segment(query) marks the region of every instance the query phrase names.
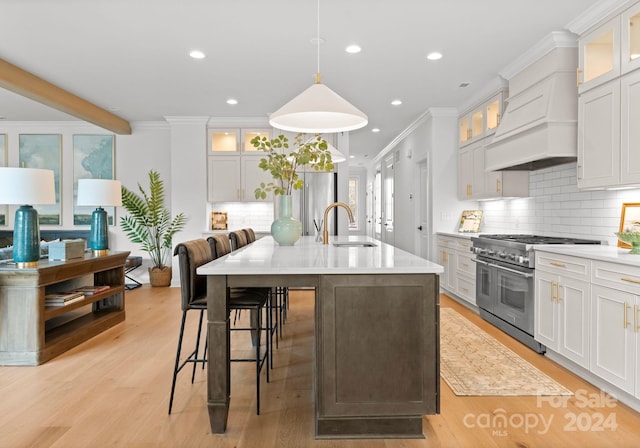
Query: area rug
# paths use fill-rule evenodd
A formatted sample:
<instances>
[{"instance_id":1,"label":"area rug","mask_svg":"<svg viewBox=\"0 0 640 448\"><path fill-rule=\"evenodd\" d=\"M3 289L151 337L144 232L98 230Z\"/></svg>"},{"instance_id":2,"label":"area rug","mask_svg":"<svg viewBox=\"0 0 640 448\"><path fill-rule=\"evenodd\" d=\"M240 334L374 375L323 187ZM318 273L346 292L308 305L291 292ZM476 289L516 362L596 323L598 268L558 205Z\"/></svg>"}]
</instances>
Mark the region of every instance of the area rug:
<instances>
[{"instance_id":1,"label":"area rug","mask_svg":"<svg viewBox=\"0 0 640 448\"><path fill-rule=\"evenodd\" d=\"M440 318L441 328L440 334L441 346L441 376L457 396L514 396L537 395L574 395L571 391L562 386L457 312L450 308L441 308Z\"/></svg>"}]
</instances>

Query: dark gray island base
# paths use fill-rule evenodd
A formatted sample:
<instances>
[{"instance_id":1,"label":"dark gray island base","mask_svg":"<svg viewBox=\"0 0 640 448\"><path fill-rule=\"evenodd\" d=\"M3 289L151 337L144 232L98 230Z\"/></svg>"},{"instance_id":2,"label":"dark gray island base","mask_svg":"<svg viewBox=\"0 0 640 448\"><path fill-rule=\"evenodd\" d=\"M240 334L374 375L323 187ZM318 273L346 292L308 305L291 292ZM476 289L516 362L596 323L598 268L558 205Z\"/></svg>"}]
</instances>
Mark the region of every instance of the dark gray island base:
<instances>
[{"instance_id":1,"label":"dark gray island base","mask_svg":"<svg viewBox=\"0 0 640 448\"><path fill-rule=\"evenodd\" d=\"M316 408L316 438L423 438L422 415L439 413L439 286L437 274L317 275L291 274L267 275L209 275L208 280L209 292L208 325L209 335L208 406L212 433L225 432L229 405L230 381L228 328L230 324L226 304L215 297L226 297L227 286L302 286L315 288L315 353L314 396Z\"/></svg>"}]
</instances>

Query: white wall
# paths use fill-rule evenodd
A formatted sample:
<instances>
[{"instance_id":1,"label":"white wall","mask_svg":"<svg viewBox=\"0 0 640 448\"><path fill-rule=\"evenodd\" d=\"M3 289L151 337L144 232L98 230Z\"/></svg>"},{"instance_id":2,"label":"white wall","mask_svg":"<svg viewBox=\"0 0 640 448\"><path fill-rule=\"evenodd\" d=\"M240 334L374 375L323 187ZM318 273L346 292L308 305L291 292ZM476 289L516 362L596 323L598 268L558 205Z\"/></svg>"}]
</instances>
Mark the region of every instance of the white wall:
<instances>
[{"instance_id":1,"label":"white wall","mask_svg":"<svg viewBox=\"0 0 640 448\"><path fill-rule=\"evenodd\" d=\"M622 203L640 203L640 189L581 191L577 188L577 176L576 163L570 163L530 172L529 179L530 197L523 199L480 202L480 206L484 211L483 223L480 231L490 233L534 233L552 236L562 236L603 240L612 245L617 245L617 239L614 234L619 228Z\"/></svg>"}]
</instances>

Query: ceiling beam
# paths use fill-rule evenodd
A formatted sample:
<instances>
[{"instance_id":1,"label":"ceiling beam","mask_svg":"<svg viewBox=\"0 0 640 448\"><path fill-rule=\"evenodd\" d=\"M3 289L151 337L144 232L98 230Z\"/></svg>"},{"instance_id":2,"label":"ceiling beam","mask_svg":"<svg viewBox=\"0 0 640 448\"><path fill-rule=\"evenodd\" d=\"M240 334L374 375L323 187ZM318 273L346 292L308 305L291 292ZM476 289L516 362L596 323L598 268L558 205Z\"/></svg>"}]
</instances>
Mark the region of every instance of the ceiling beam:
<instances>
[{"instance_id":1,"label":"ceiling beam","mask_svg":"<svg viewBox=\"0 0 640 448\"><path fill-rule=\"evenodd\" d=\"M53 84L0 58L0 87L28 98L116 133L130 135L132 131L129 122L114 114L91 103Z\"/></svg>"}]
</instances>

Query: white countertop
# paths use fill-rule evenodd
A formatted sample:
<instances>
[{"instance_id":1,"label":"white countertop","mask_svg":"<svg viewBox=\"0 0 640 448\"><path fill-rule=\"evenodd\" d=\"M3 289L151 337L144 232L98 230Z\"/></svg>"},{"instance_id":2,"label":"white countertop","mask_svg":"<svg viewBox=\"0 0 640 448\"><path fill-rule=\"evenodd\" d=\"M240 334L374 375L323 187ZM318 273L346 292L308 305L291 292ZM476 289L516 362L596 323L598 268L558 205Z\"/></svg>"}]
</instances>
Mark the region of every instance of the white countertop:
<instances>
[{"instance_id":1,"label":"white countertop","mask_svg":"<svg viewBox=\"0 0 640 448\"><path fill-rule=\"evenodd\" d=\"M629 254L630 249L615 247L617 246L599 245L535 245L533 250L560 254L616 263L640 267L640 255Z\"/></svg>"},{"instance_id":2,"label":"white countertop","mask_svg":"<svg viewBox=\"0 0 640 448\"><path fill-rule=\"evenodd\" d=\"M197 273L201 275L253 275L276 274L428 274L442 274L444 270L442 266L382 242L365 236L331 237L328 245L324 245L311 236L302 237L294 246L279 246L271 236L266 236L251 244L198 268ZM366 241L375 243L377 247L335 247L332 243L337 241Z\"/></svg>"},{"instance_id":3,"label":"white countertop","mask_svg":"<svg viewBox=\"0 0 640 448\"><path fill-rule=\"evenodd\" d=\"M437 235L456 237L462 238L469 239L472 237L481 235L481 233L461 232L436 232Z\"/></svg>"}]
</instances>

